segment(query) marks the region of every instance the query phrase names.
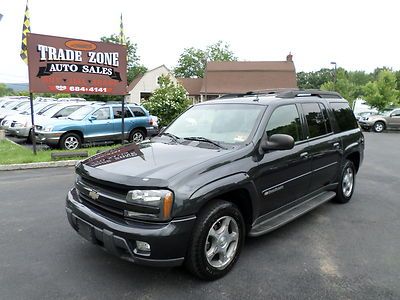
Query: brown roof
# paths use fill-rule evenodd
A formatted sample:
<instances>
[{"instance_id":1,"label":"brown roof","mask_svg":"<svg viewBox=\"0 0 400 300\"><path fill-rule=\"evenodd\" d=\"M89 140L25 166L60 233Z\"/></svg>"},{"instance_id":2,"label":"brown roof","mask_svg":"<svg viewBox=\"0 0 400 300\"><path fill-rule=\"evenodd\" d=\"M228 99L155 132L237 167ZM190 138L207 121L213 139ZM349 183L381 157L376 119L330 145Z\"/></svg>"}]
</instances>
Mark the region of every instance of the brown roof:
<instances>
[{"instance_id":1,"label":"brown roof","mask_svg":"<svg viewBox=\"0 0 400 300\"><path fill-rule=\"evenodd\" d=\"M208 94L242 93L246 92L266 89L289 88L297 88L296 73L293 61L250 61L235 62L208 62L205 77L200 91L203 95L207 91Z\"/></svg>"},{"instance_id":2,"label":"brown roof","mask_svg":"<svg viewBox=\"0 0 400 300\"><path fill-rule=\"evenodd\" d=\"M199 95L203 83L203 79L201 78L177 78L178 82L185 88L189 95L190 96L195 95Z\"/></svg>"},{"instance_id":3,"label":"brown roof","mask_svg":"<svg viewBox=\"0 0 400 300\"><path fill-rule=\"evenodd\" d=\"M129 85L127 89L128 92L130 92L138 83L142 78L145 75L143 74L138 74Z\"/></svg>"}]
</instances>

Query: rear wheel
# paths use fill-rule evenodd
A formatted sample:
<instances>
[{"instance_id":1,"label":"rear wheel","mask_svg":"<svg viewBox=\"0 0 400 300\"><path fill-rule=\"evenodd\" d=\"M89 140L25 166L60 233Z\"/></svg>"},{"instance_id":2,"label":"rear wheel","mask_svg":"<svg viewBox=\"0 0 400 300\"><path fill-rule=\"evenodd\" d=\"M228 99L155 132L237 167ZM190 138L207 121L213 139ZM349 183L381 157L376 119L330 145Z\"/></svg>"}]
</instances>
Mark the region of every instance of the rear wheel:
<instances>
[{"instance_id":1,"label":"rear wheel","mask_svg":"<svg viewBox=\"0 0 400 300\"><path fill-rule=\"evenodd\" d=\"M378 121L374 124L373 128L375 132L380 133L385 129L385 124L383 122L379 121Z\"/></svg>"},{"instance_id":2,"label":"rear wheel","mask_svg":"<svg viewBox=\"0 0 400 300\"><path fill-rule=\"evenodd\" d=\"M79 149L81 146L81 142L82 144L81 138L78 134L74 133L67 133L63 135L60 140L60 147L63 149L68 150L72 150Z\"/></svg>"},{"instance_id":3,"label":"rear wheel","mask_svg":"<svg viewBox=\"0 0 400 300\"><path fill-rule=\"evenodd\" d=\"M196 276L204 280L214 280L223 276L229 272L236 262L241 251L244 241L245 227L243 218L237 207L232 203L220 200L216 200L213 204L208 206L202 210L198 217L186 259L186 267Z\"/></svg>"},{"instance_id":4,"label":"rear wheel","mask_svg":"<svg viewBox=\"0 0 400 300\"><path fill-rule=\"evenodd\" d=\"M132 142L138 143L144 140L145 139L145 135L142 130L138 129L133 129L129 136L129 141Z\"/></svg>"},{"instance_id":5,"label":"rear wheel","mask_svg":"<svg viewBox=\"0 0 400 300\"><path fill-rule=\"evenodd\" d=\"M354 192L355 180L356 173L354 165L352 161L346 160L345 164L342 169L341 176L337 190L337 194L335 198L334 199L335 202L340 203L347 203L351 198Z\"/></svg>"}]
</instances>

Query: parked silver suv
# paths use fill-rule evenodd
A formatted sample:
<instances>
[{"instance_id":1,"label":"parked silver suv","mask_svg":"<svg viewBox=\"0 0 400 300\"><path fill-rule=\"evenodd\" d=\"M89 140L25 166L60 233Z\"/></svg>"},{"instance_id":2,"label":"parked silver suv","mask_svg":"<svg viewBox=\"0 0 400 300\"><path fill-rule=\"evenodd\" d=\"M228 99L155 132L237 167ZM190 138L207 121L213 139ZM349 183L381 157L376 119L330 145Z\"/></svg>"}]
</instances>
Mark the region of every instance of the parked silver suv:
<instances>
[{"instance_id":1,"label":"parked silver suv","mask_svg":"<svg viewBox=\"0 0 400 300\"><path fill-rule=\"evenodd\" d=\"M379 133L386 129L400 130L400 108L397 108L390 111L384 113L380 115L373 115L361 118L358 122L363 129L368 130L373 129L374 131Z\"/></svg>"}]
</instances>

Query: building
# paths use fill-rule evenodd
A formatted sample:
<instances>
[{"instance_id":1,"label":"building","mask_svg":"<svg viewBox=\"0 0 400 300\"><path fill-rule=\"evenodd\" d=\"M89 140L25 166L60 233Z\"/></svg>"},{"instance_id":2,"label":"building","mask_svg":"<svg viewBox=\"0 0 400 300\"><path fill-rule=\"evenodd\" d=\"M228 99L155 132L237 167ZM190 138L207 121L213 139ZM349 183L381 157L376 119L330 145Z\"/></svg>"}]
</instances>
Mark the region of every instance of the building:
<instances>
[{"instance_id":1,"label":"building","mask_svg":"<svg viewBox=\"0 0 400 300\"><path fill-rule=\"evenodd\" d=\"M139 75L129 84L128 89L127 101L131 103L140 103L142 99L147 100L151 95L155 89L159 88L158 82L158 78L162 75L169 75L171 79L174 83L178 83L176 79L172 73L164 64L154 69L147 71L144 75Z\"/></svg>"},{"instance_id":2,"label":"building","mask_svg":"<svg viewBox=\"0 0 400 300\"><path fill-rule=\"evenodd\" d=\"M292 55L288 54L286 61L241 61L219 62L208 62L207 64L204 78L177 78L179 82L183 85L194 102L201 102L206 100L213 99L224 94L247 93L245 92L273 89L297 88L297 84L295 67L292 59Z\"/></svg>"},{"instance_id":3,"label":"building","mask_svg":"<svg viewBox=\"0 0 400 300\"><path fill-rule=\"evenodd\" d=\"M291 53L285 61L240 61L220 62L212 61L207 63L205 74L204 78L175 78L171 71L164 64L135 78L128 87L128 102L140 103L141 99L148 99L155 89L159 87L158 82L158 78L162 75L169 75L173 82L182 84L188 93L189 98L195 103L213 99L225 94L230 94L245 93L251 91L256 91L274 89L297 88L296 72Z\"/></svg>"}]
</instances>

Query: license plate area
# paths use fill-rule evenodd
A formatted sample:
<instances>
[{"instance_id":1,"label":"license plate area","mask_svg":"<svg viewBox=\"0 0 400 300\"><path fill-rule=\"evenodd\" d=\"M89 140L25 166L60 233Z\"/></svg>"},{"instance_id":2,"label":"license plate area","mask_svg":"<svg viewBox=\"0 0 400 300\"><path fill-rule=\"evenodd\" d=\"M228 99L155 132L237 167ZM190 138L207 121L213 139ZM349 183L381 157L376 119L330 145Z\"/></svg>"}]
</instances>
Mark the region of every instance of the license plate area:
<instances>
[{"instance_id":1,"label":"license plate area","mask_svg":"<svg viewBox=\"0 0 400 300\"><path fill-rule=\"evenodd\" d=\"M84 238L89 241L93 243L95 243L94 230L93 226L79 219L78 218L76 223L78 228L78 233Z\"/></svg>"}]
</instances>

